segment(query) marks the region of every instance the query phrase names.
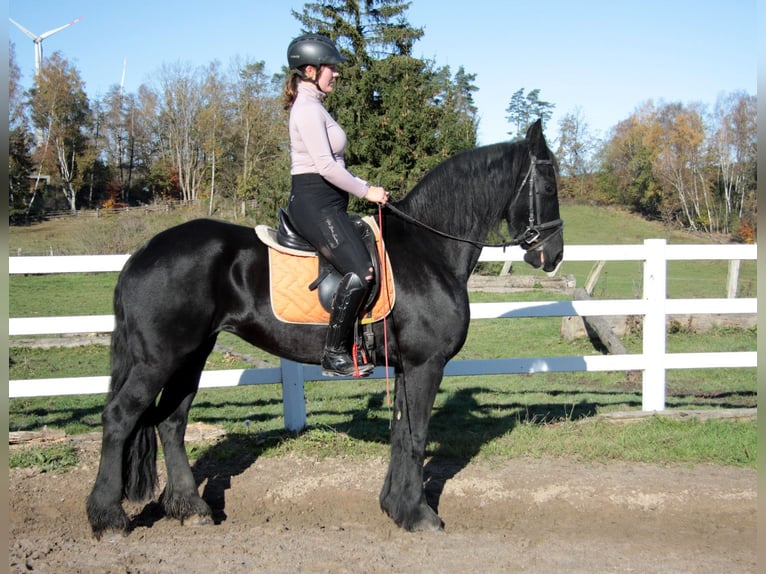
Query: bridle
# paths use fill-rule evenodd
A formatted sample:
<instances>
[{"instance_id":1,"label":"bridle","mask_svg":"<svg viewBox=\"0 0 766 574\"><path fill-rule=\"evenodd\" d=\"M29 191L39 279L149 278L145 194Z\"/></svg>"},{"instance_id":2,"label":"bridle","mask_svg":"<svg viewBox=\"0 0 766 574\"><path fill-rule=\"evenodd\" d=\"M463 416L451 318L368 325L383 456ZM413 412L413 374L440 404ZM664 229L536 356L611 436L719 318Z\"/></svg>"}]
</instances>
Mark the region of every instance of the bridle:
<instances>
[{"instance_id":1,"label":"bridle","mask_svg":"<svg viewBox=\"0 0 766 574\"><path fill-rule=\"evenodd\" d=\"M486 247L499 247L504 248L518 245L527 251L541 249L546 242L563 231L563 220L559 218L548 222L539 222L539 195L534 185L535 180L532 176L538 165L553 165L552 160L540 160L534 155L530 153L530 166L518 189L517 193L511 205L519 198L524 187L528 183L529 218L527 226L523 232L510 241L501 243L488 243L455 236L434 228L407 214L388 202L385 207L404 219L440 236L457 241L468 243L481 248ZM549 230L554 230L542 237L542 233Z\"/></svg>"},{"instance_id":2,"label":"bridle","mask_svg":"<svg viewBox=\"0 0 766 574\"><path fill-rule=\"evenodd\" d=\"M542 223L538 221L539 217L539 195L536 191L534 183L534 178L530 179L534 171L538 165L553 165L552 160L540 160L534 155L530 153L530 166L519 188L519 192L513 202L521 195L521 191L529 180L528 192L529 212L528 225L518 239L515 239L515 244L520 246L526 250L535 250L539 249L551 238L559 233L563 232L563 220L559 218L548 222ZM552 229L555 230L541 239L542 232Z\"/></svg>"}]
</instances>

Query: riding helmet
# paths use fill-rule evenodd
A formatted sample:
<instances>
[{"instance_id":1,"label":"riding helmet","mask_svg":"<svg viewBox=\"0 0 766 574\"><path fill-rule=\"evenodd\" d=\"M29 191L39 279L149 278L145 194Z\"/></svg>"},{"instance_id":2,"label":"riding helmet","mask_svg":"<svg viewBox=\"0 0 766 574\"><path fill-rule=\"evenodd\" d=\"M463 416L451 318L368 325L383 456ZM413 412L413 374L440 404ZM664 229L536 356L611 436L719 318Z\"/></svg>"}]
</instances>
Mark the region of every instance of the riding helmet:
<instances>
[{"instance_id":1,"label":"riding helmet","mask_svg":"<svg viewBox=\"0 0 766 574\"><path fill-rule=\"evenodd\" d=\"M338 64L346 61L348 59L341 55L332 40L326 36L318 34L307 34L295 38L290 44L287 51L287 57L289 68L298 70L306 65L312 65L318 67L324 64L327 65Z\"/></svg>"}]
</instances>

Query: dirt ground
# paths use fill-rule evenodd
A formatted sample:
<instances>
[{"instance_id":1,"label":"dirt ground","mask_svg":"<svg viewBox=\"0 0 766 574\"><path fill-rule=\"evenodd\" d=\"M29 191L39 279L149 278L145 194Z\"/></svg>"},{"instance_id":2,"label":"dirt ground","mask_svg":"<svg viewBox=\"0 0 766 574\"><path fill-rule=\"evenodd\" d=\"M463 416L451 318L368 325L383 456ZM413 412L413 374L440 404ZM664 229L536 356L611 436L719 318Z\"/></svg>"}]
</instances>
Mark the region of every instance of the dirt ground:
<instances>
[{"instance_id":1,"label":"dirt ground","mask_svg":"<svg viewBox=\"0 0 766 574\"><path fill-rule=\"evenodd\" d=\"M203 479L199 489L214 510L215 526L185 526L161 516L155 504L129 509L135 526L129 536L113 541L96 541L91 537L83 506L96 471L99 444L80 444L82 465L62 475L17 468L9 473L9 571L47 573L272 573L419 572L716 573L756 572L756 470L705 465L668 467L628 463L584 464L571 461L519 459L466 464L430 462L427 468L429 494L446 525L443 533L410 533L400 530L379 510L377 498L386 468L385 460L354 459L260 458L249 464L213 463L194 472Z\"/></svg>"}]
</instances>

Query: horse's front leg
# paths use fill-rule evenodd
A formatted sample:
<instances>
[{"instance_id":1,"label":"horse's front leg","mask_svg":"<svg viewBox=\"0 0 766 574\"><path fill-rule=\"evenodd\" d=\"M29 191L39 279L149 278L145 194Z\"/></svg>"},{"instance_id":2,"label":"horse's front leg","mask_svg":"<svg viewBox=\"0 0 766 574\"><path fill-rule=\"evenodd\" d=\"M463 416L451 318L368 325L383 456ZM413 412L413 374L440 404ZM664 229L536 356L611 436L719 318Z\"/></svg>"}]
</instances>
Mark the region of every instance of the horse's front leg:
<instances>
[{"instance_id":1,"label":"horse's front leg","mask_svg":"<svg viewBox=\"0 0 766 574\"><path fill-rule=\"evenodd\" d=\"M437 367L432 365L406 369L406 380L401 371L396 373L395 400L391 432L391 452L388 471L380 496L380 507L401 527L410 531L430 531L443 529L443 522L433 509L427 504L423 484L423 469L429 422L434 401L443 372L443 366Z\"/></svg>"}]
</instances>

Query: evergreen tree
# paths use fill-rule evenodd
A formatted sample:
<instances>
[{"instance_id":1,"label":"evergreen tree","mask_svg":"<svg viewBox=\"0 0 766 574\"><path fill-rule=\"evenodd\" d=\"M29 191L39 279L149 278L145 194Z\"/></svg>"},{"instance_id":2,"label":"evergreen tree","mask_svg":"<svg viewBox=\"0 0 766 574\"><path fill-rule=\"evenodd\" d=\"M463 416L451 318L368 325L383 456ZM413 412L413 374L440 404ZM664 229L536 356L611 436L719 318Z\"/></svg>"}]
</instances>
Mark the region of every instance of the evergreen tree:
<instances>
[{"instance_id":1,"label":"evergreen tree","mask_svg":"<svg viewBox=\"0 0 766 574\"><path fill-rule=\"evenodd\" d=\"M345 160L352 171L369 180L379 182L397 196L403 196L426 171L450 155L476 145L477 118L472 96L474 76L461 69L453 80L448 68L437 68L433 62L412 57L414 43L424 35L423 28L413 28L406 19L407 3L390 0L330 0L324 3L307 3L302 13L292 12L307 32L323 33L333 39L341 52L349 61L340 67L341 76L334 91L325 101L329 111L345 129L350 140Z\"/></svg>"},{"instance_id":2,"label":"evergreen tree","mask_svg":"<svg viewBox=\"0 0 766 574\"><path fill-rule=\"evenodd\" d=\"M26 118L26 106L24 100L24 93L20 84L21 72L15 60L15 47L13 43L9 43L9 126L9 214L11 221L23 221L29 199L30 176L33 172L33 163L31 153L33 142Z\"/></svg>"},{"instance_id":3,"label":"evergreen tree","mask_svg":"<svg viewBox=\"0 0 766 574\"><path fill-rule=\"evenodd\" d=\"M532 89L525 97L524 93L525 89L521 88L512 95L509 105L506 111L509 115L505 117L515 130L509 131L508 134L515 138L523 137L528 127L538 119L542 119L544 129L547 122L551 118L555 104L539 99L540 89Z\"/></svg>"}]
</instances>

